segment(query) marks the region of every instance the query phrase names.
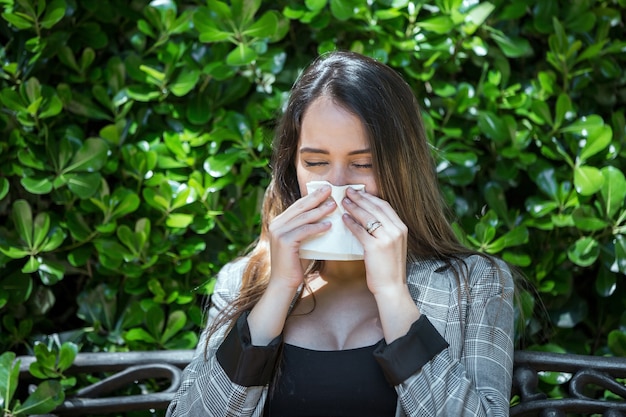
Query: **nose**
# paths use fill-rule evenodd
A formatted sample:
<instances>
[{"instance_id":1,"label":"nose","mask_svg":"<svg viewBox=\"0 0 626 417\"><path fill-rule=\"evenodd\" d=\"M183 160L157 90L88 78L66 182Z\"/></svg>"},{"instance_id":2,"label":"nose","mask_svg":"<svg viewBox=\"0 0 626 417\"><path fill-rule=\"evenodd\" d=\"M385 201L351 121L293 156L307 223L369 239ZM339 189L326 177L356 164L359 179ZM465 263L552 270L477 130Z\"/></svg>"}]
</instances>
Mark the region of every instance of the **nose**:
<instances>
[{"instance_id":1,"label":"nose","mask_svg":"<svg viewBox=\"0 0 626 417\"><path fill-rule=\"evenodd\" d=\"M325 180L336 186L341 186L350 184L349 179L349 174L346 168L339 166L335 166L328 172L328 176Z\"/></svg>"}]
</instances>

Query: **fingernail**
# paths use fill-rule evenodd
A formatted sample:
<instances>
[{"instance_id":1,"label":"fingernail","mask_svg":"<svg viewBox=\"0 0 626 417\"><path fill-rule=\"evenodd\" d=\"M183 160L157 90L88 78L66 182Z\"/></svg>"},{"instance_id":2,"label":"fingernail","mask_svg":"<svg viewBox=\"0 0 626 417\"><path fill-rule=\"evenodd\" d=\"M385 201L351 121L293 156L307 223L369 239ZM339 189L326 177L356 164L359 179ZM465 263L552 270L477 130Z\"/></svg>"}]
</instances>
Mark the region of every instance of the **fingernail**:
<instances>
[{"instance_id":1,"label":"fingernail","mask_svg":"<svg viewBox=\"0 0 626 417\"><path fill-rule=\"evenodd\" d=\"M344 198L344 203L349 205L354 203L348 198Z\"/></svg>"},{"instance_id":2,"label":"fingernail","mask_svg":"<svg viewBox=\"0 0 626 417\"><path fill-rule=\"evenodd\" d=\"M333 206L335 205L335 201L332 199L330 199L325 202L326 207L327 206Z\"/></svg>"}]
</instances>

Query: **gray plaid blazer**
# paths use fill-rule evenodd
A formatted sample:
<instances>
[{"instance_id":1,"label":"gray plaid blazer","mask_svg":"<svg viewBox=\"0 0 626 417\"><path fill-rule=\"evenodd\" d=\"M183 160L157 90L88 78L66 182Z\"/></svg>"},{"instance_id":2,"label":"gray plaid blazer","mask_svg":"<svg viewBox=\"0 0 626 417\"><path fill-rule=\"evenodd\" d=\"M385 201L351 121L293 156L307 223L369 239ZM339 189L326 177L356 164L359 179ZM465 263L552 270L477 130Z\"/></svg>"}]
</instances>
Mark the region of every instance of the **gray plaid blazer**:
<instances>
[{"instance_id":1,"label":"gray plaid blazer","mask_svg":"<svg viewBox=\"0 0 626 417\"><path fill-rule=\"evenodd\" d=\"M509 269L499 260L497 266L480 256L472 256L464 260L467 268L460 268L461 272L467 271L467 277L459 282L452 270L439 261L421 260L408 265L407 280L411 295L419 308L450 346L438 353L419 370L395 387L398 395L396 417L415 416L508 416L513 364L514 310L513 306L514 284ZM166 417L184 416L193 417L243 416L262 417L268 386L245 387L232 383L215 356L225 335L226 325L210 338L205 357L206 330L201 336L194 358L184 371L182 383L167 411ZM220 271L211 301L208 317L209 322L237 296L246 259L230 263Z\"/></svg>"}]
</instances>

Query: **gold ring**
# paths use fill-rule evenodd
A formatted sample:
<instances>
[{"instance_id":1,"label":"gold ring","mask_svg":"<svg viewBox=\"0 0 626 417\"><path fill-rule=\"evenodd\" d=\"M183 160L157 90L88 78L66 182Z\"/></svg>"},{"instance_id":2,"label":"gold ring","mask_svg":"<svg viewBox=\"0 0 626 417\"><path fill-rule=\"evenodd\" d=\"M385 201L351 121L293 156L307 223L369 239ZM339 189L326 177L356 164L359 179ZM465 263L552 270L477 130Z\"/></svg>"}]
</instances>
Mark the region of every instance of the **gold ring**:
<instances>
[{"instance_id":1,"label":"gold ring","mask_svg":"<svg viewBox=\"0 0 626 417\"><path fill-rule=\"evenodd\" d=\"M371 236L380 226L381 228L382 224L380 221L375 220L367 223L366 228L367 234L368 232Z\"/></svg>"}]
</instances>

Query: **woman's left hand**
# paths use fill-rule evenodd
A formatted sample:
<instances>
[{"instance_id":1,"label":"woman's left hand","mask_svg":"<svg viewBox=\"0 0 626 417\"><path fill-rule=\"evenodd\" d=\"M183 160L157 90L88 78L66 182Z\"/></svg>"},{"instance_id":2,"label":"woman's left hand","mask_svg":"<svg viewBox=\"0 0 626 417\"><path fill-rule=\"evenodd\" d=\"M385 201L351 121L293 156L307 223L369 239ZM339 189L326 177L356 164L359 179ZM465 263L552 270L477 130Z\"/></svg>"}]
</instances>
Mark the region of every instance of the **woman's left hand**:
<instances>
[{"instance_id":1,"label":"woman's left hand","mask_svg":"<svg viewBox=\"0 0 626 417\"><path fill-rule=\"evenodd\" d=\"M408 229L388 202L366 192L349 189L343 203L347 213L343 217L346 225L361 243L364 249L364 257L367 284L369 289L375 297L385 340L389 344L406 334L414 322L420 317L421 313L410 295L406 281L406 273Z\"/></svg>"},{"instance_id":2,"label":"woman's left hand","mask_svg":"<svg viewBox=\"0 0 626 417\"><path fill-rule=\"evenodd\" d=\"M363 246L368 288L375 295L382 292L395 292L406 288L406 268L408 228L402 221L389 203L369 193L348 188L343 204L347 212L344 216L344 221L346 225L357 238ZM370 227L370 233L366 230Z\"/></svg>"}]
</instances>

